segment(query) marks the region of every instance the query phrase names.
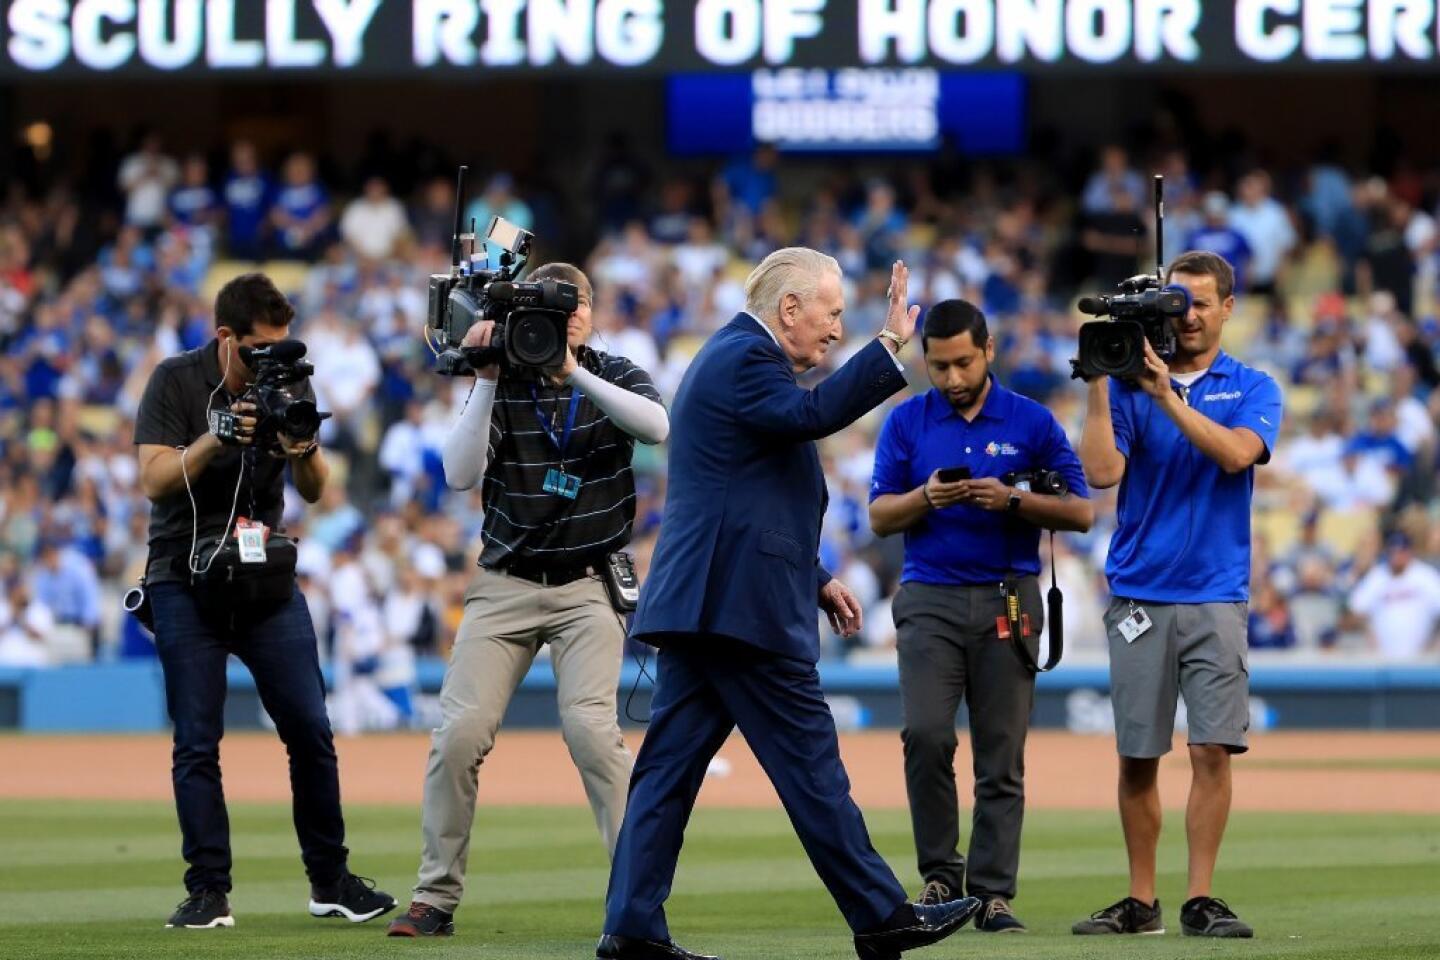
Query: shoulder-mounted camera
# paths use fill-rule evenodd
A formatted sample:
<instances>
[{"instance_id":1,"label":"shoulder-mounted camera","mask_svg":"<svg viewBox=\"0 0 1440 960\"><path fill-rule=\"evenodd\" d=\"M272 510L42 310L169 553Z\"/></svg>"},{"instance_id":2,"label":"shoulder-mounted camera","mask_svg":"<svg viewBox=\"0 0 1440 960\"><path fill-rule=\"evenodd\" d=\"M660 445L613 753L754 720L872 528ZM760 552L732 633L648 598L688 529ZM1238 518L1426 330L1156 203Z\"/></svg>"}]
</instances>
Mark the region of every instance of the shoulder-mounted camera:
<instances>
[{"instance_id":1,"label":"shoulder-mounted camera","mask_svg":"<svg viewBox=\"0 0 1440 960\"><path fill-rule=\"evenodd\" d=\"M568 335L568 318L579 306L579 290L574 284L553 280L522 282L516 280L529 258L534 235L499 217L492 217L483 239L500 248L499 269L477 268L473 264L476 238L473 221L469 233L461 233L466 167L461 166L457 180L456 217L450 273L430 275L426 335L433 331L442 348L436 355L435 371L443 375L472 375L476 369L496 363L503 367L536 370L560 366L564 360ZM462 347L464 336L475 323L488 320L495 323L489 347ZM470 256L461 258L464 243L470 243Z\"/></svg>"},{"instance_id":2,"label":"shoulder-mounted camera","mask_svg":"<svg viewBox=\"0 0 1440 960\"><path fill-rule=\"evenodd\" d=\"M1073 363L1073 377L1089 381L1102 375L1133 381L1145 370L1144 344L1148 341L1161 360L1169 361L1174 356L1177 344L1176 323L1187 315L1191 306L1191 297L1187 288L1177 284L1163 285L1163 177L1157 175L1154 182L1156 222L1156 275L1143 274L1121 281L1116 294L1081 297L1077 306L1082 313L1109 319L1087 322L1080 327L1077 359Z\"/></svg>"}]
</instances>

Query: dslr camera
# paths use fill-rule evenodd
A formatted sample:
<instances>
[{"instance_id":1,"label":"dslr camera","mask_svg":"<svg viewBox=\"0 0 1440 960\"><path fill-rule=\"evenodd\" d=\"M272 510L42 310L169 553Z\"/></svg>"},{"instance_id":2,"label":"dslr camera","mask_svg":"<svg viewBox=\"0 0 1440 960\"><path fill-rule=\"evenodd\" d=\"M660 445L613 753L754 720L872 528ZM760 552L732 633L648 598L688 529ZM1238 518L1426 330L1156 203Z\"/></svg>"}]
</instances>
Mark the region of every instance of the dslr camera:
<instances>
[{"instance_id":1,"label":"dslr camera","mask_svg":"<svg viewBox=\"0 0 1440 960\"><path fill-rule=\"evenodd\" d=\"M1011 471L1002 475L1001 482L1022 491L1059 497L1066 495L1069 491L1068 483L1063 475L1057 471L1048 469L1036 469L1027 471Z\"/></svg>"},{"instance_id":2,"label":"dslr camera","mask_svg":"<svg viewBox=\"0 0 1440 960\"><path fill-rule=\"evenodd\" d=\"M303 382L313 374L313 366L303 360L307 349L303 341L285 340L261 347L240 347L240 358L254 375L255 379L238 399L254 405L257 422L253 441L257 449L272 449L278 447L278 434L283 434L293 440L309 440L317 434L323 421L333 414L319 411L315 402L303 396ZM221 440L234 440L236 417L226 410L210 410L210 428Z\"/></svg>"},{"instance_id":3,"label":"dslr camera","mask_svg":"<svg viewBox=\"0 0 1440 960\"><path fill-rule=\"evenodd\" d=\"M1073 377L1088 381L1100 376L1109 376L1124 380L1136 380L1145 369L1144 345L1148 341L1161 360L1169 361L1175 354L1177 343L1175 324L1188 313L1192 302L1188 289L1178 284L1164 285L1163 252L1163 177L1156 176L1154 180L1156 271L1154 275L1143 274L1121 281L1117 294L1082 297L1077 304L1080 312L1109 320L1087 322L1079 328L1078 357L1073 362Z\"/></svg>"},{"instance_id":4,"label":"dslr camera","mask_svg":"<svg viewBox=\"0 0 1440 960\"><path fill-rule=\"evenodd\" d=\"M501 248L499 269L480 269L473 267L474 230L462 235L461 228L466 167L461 166L457 186L456 227L452 243L452 264L450 273L430 275L426 334L433 330L442 347L436 356L435 372L448 376L472 375L476 369L496 363L507 369L539 370L563 364L568 337L568 317L578 308L579 292L575 285L559 281L517 282L529 256L534 235L499 217L493 217L483 238ZM462 347L463 338L473 324L486 320L495 322L489 347ZM462 260L462 243L467 240L472 244L472 256Z\"/></svg>"}]
</instances>

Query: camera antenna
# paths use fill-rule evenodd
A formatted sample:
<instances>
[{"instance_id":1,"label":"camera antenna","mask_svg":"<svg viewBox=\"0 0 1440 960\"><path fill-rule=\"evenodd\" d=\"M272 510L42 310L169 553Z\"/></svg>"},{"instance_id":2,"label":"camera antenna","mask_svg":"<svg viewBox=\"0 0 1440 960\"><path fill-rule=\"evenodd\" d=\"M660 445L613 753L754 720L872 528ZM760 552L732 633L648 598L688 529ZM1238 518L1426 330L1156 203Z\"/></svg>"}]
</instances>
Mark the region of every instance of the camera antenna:
<instances>
[{"instance_id":1,"label":"camera antenna","mask_svg":"<svg viewBox=\"0 0 1440 960\"><path fill-rule=\"evenodd\" d=\"M467 165L460 165L457 176L456 198L454 230L452 238L452 273L459 273L462 256L462 229L465 189L465 180L468 169Z\"/></svg>"},{"instance_id":2,"label":"camera antenna","mask_svg":"<svg viewBox=\"0 0 1440 960\"><path fill-rule=\"evenodd\" d=\"M1154 183L1154 192L1156 259L1156 277L1158 286L1164 286L1163 239L1164 204L1164 175L1156 174L1153 179Z\"/></svg>"}]
</instances>

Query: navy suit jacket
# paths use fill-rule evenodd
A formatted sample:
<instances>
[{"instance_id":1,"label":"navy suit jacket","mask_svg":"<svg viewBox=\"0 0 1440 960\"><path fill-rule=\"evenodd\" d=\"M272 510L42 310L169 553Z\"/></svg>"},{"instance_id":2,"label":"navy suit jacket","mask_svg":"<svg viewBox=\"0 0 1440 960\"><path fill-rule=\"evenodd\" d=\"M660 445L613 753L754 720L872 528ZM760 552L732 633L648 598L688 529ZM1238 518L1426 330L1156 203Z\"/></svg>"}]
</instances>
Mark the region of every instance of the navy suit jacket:
<instances>
[{"instance_id":1,"label":"navy suit jacket","mask_svg":"<svg viewBox=\"0 0 1440 960\"><path fill-rule=\"evenodd\" d=\"M659 538L631 631L636 638L657 645L694 642L696 635L726 635L778 654L815 662L819 653L817 622L818 592L831 577L818 563L819 536L828 494L815 440L840 431L907 384L888 349L877 338L811 391L798 386L786 353L755 318L742 312L710 338L692 361L672 406L667 498Z\"/></svg>"}]
</instances>

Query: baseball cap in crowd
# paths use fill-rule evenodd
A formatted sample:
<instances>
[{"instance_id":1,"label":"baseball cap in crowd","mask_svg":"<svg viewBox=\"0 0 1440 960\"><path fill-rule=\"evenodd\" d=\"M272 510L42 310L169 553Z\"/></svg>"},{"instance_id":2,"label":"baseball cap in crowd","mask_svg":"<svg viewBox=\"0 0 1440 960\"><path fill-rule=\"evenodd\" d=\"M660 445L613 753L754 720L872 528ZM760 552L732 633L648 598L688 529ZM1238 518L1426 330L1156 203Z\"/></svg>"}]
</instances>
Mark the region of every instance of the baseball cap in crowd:
<instances>
[{"instance_id":1,"label":"baseball cap in crowd","mask_svg":"<svg viewBox=\"0 0 1440 960\"><path fill-rule=\"evenodd\" d=\"M1385 539L1385 547L1387 551L1394 550L1409 550L1414 546L1411 538L1408 533L1400 530L1396 530L1388 534Z\"/></svg>"}]
</instances>

